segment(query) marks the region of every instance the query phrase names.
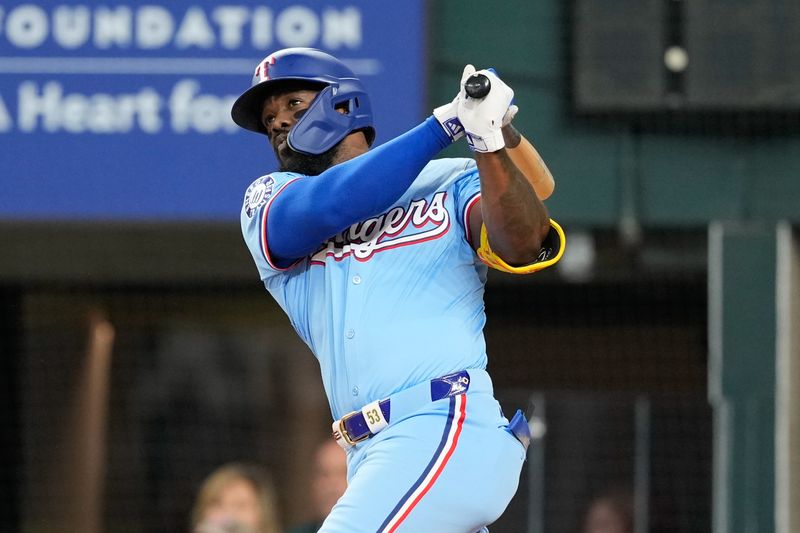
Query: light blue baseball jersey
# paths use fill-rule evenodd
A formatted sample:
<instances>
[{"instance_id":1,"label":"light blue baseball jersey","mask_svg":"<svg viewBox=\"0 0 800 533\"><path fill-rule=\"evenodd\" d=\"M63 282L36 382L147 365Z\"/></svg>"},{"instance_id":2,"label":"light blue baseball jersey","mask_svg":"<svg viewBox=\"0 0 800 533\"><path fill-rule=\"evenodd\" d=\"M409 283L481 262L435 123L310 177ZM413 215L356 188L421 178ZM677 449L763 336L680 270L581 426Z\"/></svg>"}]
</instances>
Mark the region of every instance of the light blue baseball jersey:
<instances>
[{"instance_id":1,"label":"light blue baseball jersey","mask_svg":"<svg viewBox=\"0 0 800 533\"><path fill-rule=\"evenodd\" d=\"M399 200L386 211L354 225L320 245L318 250L287 268L277 267L269 255L265 228L271 202L302 175L286 172L271 173L253 182L247 190L241 214L242 232L266 288L287 314L294 328L319 360L324 385L334 419L415 384L466 368L485 368L487 362L483 329L485 322L483 298L487 269L478 259L469 242L468 214L481 195L479 178L474 160L453 158L430 161Z\"/></svg>"}]
</instances>

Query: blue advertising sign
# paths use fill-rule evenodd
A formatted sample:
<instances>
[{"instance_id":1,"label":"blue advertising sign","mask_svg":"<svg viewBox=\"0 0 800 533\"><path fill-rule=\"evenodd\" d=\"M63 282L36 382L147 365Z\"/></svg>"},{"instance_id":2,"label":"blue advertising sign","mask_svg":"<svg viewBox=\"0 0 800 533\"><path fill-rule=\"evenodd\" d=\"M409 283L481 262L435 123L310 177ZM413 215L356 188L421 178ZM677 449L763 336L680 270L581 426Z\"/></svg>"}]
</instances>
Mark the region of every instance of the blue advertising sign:
<instances>
[{"instance_id":1,"label":"blue advertising sign","mask_svg":"<svg viewBox=\"0 0 800 533\"><path fill-rule=\"evenodd\" d=\"M244 1L223 5L208 0L98 3L61 1L0 2L0 219L87 219L236 220L245 188L253 179L277 168L266 138L240 129L230 119L230 105L250 83L255 67L269 53L289 46L308 46L326 50L348 63L370 90L379 144L410 128L423 117L424 57L424 1L378 2L366 0L328 0L324 2Z\"/></svg>"}]
</instances>

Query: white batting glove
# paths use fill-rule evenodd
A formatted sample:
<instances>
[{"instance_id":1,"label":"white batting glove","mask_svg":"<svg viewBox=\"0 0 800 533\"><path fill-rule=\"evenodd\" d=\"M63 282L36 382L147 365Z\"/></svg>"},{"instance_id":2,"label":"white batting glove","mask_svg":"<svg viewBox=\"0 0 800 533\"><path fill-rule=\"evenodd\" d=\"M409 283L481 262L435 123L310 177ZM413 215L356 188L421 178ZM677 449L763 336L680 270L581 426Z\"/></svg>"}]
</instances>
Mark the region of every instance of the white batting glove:
<instances>
[{"instance_id":1,"label":"white batting glove","mask_svg":"<svg viewBox=\"0 0 800 533\"><path fill-rule=\"evenodd\" d=\"M461 97L460 92L452 102L438 107L433 110L433 116L437 119L447 135L449 136L452 142L454 142L462 137L464 133L464 129L457 116L458 103Z\"/></svg>"},{"instance_id":2,"label":"white batting glove","mask_svg":"<svg viewBox=\"0 0 800 533\"><path fill-rule=\"evenodd\" d=\"M459 94L457 116L464 128L469 146L473 151L482 152L494 152L506 147L501 130L505 116L513 99L514 93L495 73L489 70L476 71L472 65L466 65L462 76L461 89ZM490 91L484 98L476 99L467 96L464 87L466 80L472 75L478 73L488 77L491 83Z\"/></svg>"}]
</instances>

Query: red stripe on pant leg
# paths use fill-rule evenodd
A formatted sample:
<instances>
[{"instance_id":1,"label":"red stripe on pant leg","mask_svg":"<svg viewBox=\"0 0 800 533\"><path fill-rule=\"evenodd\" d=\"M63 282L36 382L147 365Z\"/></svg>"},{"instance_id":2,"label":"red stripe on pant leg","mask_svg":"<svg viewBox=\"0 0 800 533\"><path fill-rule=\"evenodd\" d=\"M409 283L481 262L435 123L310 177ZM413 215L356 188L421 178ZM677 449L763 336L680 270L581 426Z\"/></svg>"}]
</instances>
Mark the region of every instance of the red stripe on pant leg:
<instances>
[{"instance_id":1,"label":"red stripe on pant leg","mask_svg":"<svg viewBox=\"0 0 800 533\"><path fill-rule=\"evenodd\" d=\"M435 483L454 452L457 446L460 435L463 428L463 422L465 418L466 399L467 395L462 395L462 400L456 429L451 446L448 449L442 462L427 485L422 490L414 500L407 510L403 513L397 522L385 533L393 533L406 518L414 508Z\"/></svg>"}]
</instances>

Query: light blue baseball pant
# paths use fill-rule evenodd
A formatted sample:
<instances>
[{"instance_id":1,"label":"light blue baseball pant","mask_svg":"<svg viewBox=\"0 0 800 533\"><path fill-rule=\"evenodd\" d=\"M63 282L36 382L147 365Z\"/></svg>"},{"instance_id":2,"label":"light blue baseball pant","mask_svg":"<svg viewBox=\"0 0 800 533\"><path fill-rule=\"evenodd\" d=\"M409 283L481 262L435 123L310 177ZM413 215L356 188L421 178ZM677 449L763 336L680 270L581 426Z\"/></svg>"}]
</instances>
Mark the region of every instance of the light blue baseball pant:
<instances>
[{"instance_id":1,"label":"light blue baseball pant","mask_svg":"<svg viewBox=\"0 0 800 533\"><path fill-rule=\"evenodd\" d=\"M525 459L525 447L505 428L509 421L501 414L498 402L493 398L489 384L489 391L474 386L466 393L429 403L422 409L407 414L370 439L358 444L348 452L348 488L320 529L320 533L374 533L378 532L453 533L477 533L500 516L517 490L521 469Z\"/></svg>"}]
</instances>

